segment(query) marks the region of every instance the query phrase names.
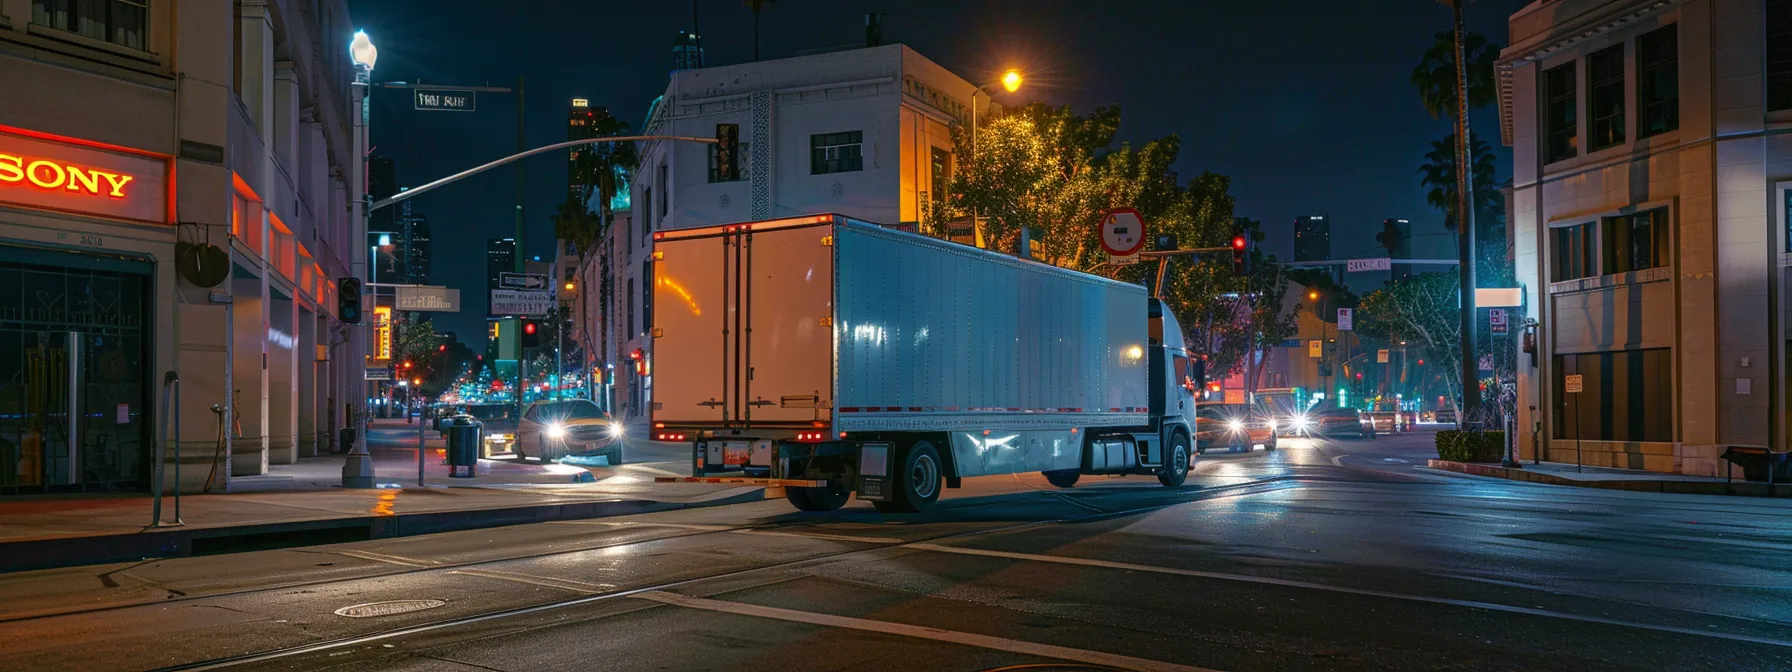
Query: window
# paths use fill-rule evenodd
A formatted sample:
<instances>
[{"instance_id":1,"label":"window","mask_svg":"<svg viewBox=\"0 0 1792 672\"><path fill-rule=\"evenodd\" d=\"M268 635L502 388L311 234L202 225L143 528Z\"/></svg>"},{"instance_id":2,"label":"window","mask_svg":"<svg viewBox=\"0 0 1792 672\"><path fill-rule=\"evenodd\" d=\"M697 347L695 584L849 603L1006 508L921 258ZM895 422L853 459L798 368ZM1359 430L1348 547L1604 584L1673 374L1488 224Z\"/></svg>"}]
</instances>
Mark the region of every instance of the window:
<instances>
[{"instance_id":1,"label":"window","mask_svg":"<svg viewBox=\"0 0 1792 672\"><path fill-rule=\"evenodd\" d=\"M949 150L933 146L931 150L931 172L930 197L932 201L939 202L946 199L951 177L951 154Z\"/></svg>"},{"instance_id":2,"label":"window","mask_svg":"<svg viewBox=\"0 0 1792 672\"><path fill-rule=\"evenodd\" d=\"M1557 404L1554 438L1617 441L1673 441L1671 349L1655 349L1556 355L1555 360L1554 396ZM1581 375L1582 392L1571 394L1564 392L1566 375Z\"/></svg>"},{"instance_id":3,"label":"window","mask_svg":"<svg viewBox=\"0 0 1792 672\"><path fill-rule=\"evenodd\" d=\"M1792 109L1792 0L1767 0L1765 4L1766 24L1766 72L1767 106L1768 110L1781 110Z\"/></svg>"},{"instance_id":4,"label":"window","mask_svg":"<svg viewBox=\"0 0 1792 672\"><path fill-rule=\"evenodd\" d=\"M1670 25L1638 37L1636 50L1638 139L1678 129L1677 25Z\"/></svg>"},{"instance_id":5,"label":"window","mask_svg":"<svg viewBox=\"0 0 1792 672\"><path fill-rule=\"evenodd\" d=\"M644 202L646 206L643 211L642 216L642 242L644 243L649 239L649 235L652 230L652 223L654 206L653 203L653 191L652 187L644 187Z\"/></svg>"},{"instance_id":6,"label":"window","mask_svg":"<svg viewBox=\"0 0 1792 672\"><path fill-rule=\"evenodd\" d=\"M32 23L75 33L81 36L139 50L146 50L147 18L147 0L32 0Z\"/></svg>"},{"instance_id":7,"label":"window","mask_svg":"<svg viewBox=\"0 0 1792 672\"><path fill-rule=\"evenodd\" d=\"M1666 208L1649 211L1604 219L1603 246L1604 274L1614 274L1669 265L1669 228Z\"/></svg>"},{"instance_id":8,"label":"window","mask_svg":"<svg viewBox=\"0 0 1792 672\"><path fill-rule=\"evenodd\" d=\"M736 143L736 181L743 181L751 179L749 171L750 161L745 159L750 156L750 143ZM722 182L719 175L719 165L717 159L716 145L710 144L708 148L707 156L708 168L708 178L710 183Z\"/></svg>"},{"instance_id":9,"label":"window","mask_svg":"<svg viewBox=\"0 0 1792 672\"><path fill-rule=\"evenodd\" d=\"M626 316L627 320L625 329L624 340L630 338L635 331L635 301L636 283L634 279L630 278L627 285L628 289L626 297Z\"/></svg>"},{"instance_id":10,"label":"window","mask_svg":"<svg viewBox=\"0 0 1792 672\"><path fill-rule=\"evenodd\" d=\"M1574 63L1570 62L1544 72L1545 126L1546 145L1545 149L1546 161L1551 162L1573 157L1577 154L1577 127L1575 94L1576 86Z\"/></svg>"},{"instance_id":11,"label":"window","mask_svg":"<svg viewBox=\"0 0 1792 672\"><path fill-rule=\"evenodd\" d=\"M1593 266L1592 247L1593 223L1584 223L1579 225L1553 228L1552 235L1554 236L1553 245L1554 272L1551 278L1551 283L1588 277L1596 274Z\"/></svg>"},{"instance_id":12,"label":"window","mask_svg":"<svg viewBox=\"0 0 1792 672\"><path fill-rule=\"evenodd\" d=\"M811 173L815 175L833 173L857 171L862 170L862 156L861 151L862 131L851 131L838 133L811 135Z\"/></svg>"},{"instance_id":13,"label":"window","mask_svg":"<svg viewBox=\"0 0 1792 672\"><path fill-rule=\"evenodd\" d=\"M1625 139L1625 121L1624 46L1620 44L1594 53L1586 57L1589 74L1589 93L1588 110L1590 119L1589 138L1589 151L1594 151L1622 144Z\"/></svg>"},{"instance_id":14,"label":"window","mask_svg":"<svg viewBox=\"0 0 1792 672\"><path fill-rule=\"evenodd\" d=\"M660 226L664 227L663 219L668 215L669 203L668 170L668 166L662 163L658 168L658 183L661 193L658 215L661 220Z\"/></svg>"}]
</instances>

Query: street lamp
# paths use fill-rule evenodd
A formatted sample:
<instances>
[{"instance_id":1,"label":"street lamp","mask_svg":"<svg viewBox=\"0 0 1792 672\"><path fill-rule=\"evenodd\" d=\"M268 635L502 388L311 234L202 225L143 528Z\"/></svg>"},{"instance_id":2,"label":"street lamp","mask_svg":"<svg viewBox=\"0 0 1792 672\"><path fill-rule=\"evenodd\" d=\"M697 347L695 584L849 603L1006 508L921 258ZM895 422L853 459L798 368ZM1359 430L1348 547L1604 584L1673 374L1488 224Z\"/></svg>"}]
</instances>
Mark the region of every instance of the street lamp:
<instances>
[{"instance_id":1,"label":"street lamp","mask_svg":"<svg viewBox=\"0 0 1792 672\"><path fill-rule=\"evenodd\" d=\"M1023 83L1023 78L1019 70L1010 68L1006 71L999 80L986 83L974 89L972 93L971 118L971 152L974 158L976 147L978 120L977 94L999 84L1008 92L1012 93L1017 91ZM977 213L973 207L972 215L973 233L978 247L986 247L986 242L983 235L983 230L978 221Z\"/></svg>"},{"instance_id":2,"label":"street lamp","mask_svg":"<svg viewBox=\"0 0 1792 672\"><path fill-rule=\"evenodd\" d=\"M364 186L368 172L370 105L369 87L378 51L364 31L354 32L349 47L351 58L355 65L355 77L353 91L360 111L354 125L354 155L357 159L353 164L359 171L352 188L359 191L356 203L358 224L355 235L364 236L369 232L370 210ZM363 382L362 398L364 402L359 425L358 439L346 457L342 470L343 488L374 488L374 471L368 446L369 440L368 432L372 401ZM377 251L369 257L368 282L372 282L377 266ZM380 243L390 244L390 236L383 236Z\"/></svg>"}]
</instances>

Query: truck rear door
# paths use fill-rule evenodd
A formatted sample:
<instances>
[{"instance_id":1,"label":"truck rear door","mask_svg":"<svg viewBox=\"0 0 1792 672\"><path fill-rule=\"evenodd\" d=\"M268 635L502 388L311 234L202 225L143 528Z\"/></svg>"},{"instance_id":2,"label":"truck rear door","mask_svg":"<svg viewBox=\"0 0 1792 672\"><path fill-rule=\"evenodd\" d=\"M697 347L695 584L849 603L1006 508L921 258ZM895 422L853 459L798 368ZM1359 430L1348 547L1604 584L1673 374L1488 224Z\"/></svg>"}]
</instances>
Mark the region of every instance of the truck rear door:
<instances>
[{"instance_id":1,"label":"truck rear door","mask_svg":"<svg viewBox=\"0 0 1792 672\"><path fill-rule=\"evenodd\" d=\"M806 218L664 233L656 243L654 270L654 421L676 426L785 426L806 428L831 419L833 376L833 268L831 219Z\"/></svg>"}]
</instances>

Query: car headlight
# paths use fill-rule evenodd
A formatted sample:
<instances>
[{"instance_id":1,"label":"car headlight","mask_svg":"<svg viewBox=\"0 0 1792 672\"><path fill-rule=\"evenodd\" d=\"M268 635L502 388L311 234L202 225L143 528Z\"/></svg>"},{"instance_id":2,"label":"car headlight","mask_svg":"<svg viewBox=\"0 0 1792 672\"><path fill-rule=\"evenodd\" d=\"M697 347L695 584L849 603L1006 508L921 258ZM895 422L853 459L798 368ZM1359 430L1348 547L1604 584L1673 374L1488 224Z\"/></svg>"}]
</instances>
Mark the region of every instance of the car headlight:
<instances>
[{"instance_id":1,"label":"car headlight","mask_svg":"<svg viewBox=\"0 0 1792 672\"><path fill-rule=\"evenodd\" d=\"M608 427L608 432L611 438L621 438L625 432L623 424L616 422L611 422Z\"/></svg>"},{"instance_id":2,"label":"car headlight","mask_svg":"<svg viewBox=\"0 0 1792 672\"><path fill-rule=\"evenodd\" d=\"M1245 427L1244 423L1239 420L1232 420L1228 422L1228 428L1233 432L1243 431Z\"/></svg>"},{"instance_id":3,"label":"car headlight","mask_svg":"<svg viewBox=\"0 0 1792 672\"><path fill-rule=\"evenodd\" d=\"M1310 420L1304 416L1295 416L1291 421L1292 427L1299 429L1305 429L1310 427Z\"/></svg>"},{"instance_id":4,"label":"car headlight","mask_svg":"<svg viewBox=\"0 0 1792 672\"><path fill-rule=\"evenodd\" d=\"M566 433L564 426L558 424L548 425L545 431L547 438L560 439L565 437Z\"/></svg>"}]
</instances>

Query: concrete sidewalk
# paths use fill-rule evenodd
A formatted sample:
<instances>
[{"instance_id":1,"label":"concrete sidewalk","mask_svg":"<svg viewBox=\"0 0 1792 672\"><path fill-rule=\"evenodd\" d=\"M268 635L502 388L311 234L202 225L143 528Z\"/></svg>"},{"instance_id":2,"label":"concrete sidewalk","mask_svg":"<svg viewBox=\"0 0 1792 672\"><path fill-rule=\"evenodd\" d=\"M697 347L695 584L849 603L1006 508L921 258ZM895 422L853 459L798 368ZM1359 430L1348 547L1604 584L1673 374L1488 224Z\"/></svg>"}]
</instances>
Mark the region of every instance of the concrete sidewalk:
<instances>
[{"instance_id":1,"label":"concrete sidewalk","mask_svg":"<svg viewBox=\"0 0 1792 672\"><path fill-rule=\"evenodd\" d=\"M699 484L659 484L632 480L628 482L478 487L383 488L370 490L326 490L185 496L181 505L185 526L150 528L152 499L147 496L43 496L0 502L0 572L142 559L350 541L559 520L591 518L763 500L762 488ZM164 521L173 522L173 499L164 498Z\"/></svg>"},{"instance_id":2,"label":"concrete sidewalk","mask_svg":"<svg viewBox=\"0 0 1792 672\"><path fill-rule=\"evenodd\" d=\"M1524 462L1522 468L1513 469L1494 464L1470 463L1431 459L1426 462L1430 468L1465 474L1555 485L1648 492L1761 496L1792 496L1792 483L1780 483L1770 491L1767 483L1745 481L1739 478L1727 483L1724 479L1647 471L1587 466L1577 469L1575 464L1548 462L1535 463Z\"/></svg>"}]
</instances>

